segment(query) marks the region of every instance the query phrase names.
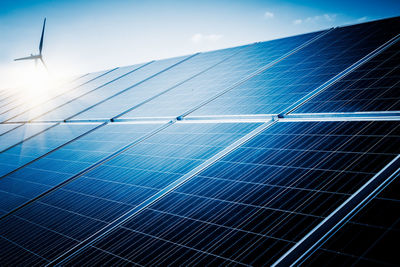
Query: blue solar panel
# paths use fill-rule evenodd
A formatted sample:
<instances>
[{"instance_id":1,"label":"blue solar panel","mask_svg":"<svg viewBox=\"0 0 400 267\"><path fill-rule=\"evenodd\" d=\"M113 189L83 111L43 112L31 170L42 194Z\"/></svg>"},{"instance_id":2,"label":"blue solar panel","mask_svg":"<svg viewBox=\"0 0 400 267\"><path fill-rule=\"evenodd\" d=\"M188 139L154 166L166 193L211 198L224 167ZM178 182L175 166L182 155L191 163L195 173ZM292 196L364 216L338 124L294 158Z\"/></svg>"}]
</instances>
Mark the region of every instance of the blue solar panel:
<instances>
[{"instance_id":1,"label":"blue solar panel","mask_svg":"<svg viewBox=\"0 0 400 267\"><path fill-rule=\"evenodd\" d=\"M290 106L313 90L363 57L396 35L399 31L398 20L385 20L362 25L349 26L335 29L308 46L244 83L193 112L192 116L223 115L264 114L279 114L286 108Z\"/></svg>"},{"instance_id":2,"label":"blue solar panel","mask_svg":"<svg viewBox=\"0 0 400 267\"><path fill-rule=\"evenodd\" d=\"M25 264L32 264L38 259L32 252L49 260L53 259L106 225L159 191L238 139L256 128L259 124L255 123L189 124L184 123L173 125L143 141L61 188L23 208L2 220L0 224L0 236L13 244L17 244L25 249L24 253L16 254L16 251L3 258L2 263L13 263L17 256L21 262L23 258ZM38 176L34 177L21 177L25 179L35 180L36 184L46 183L51 185L52 180L45 181ZM29 239L24 233L30 232Z\"/></svg>"},{"instance_id":3,"label":"blue solar panel","mask_svg":"<svg viewBox=\"0 0 400 267\"><path fill-rule=\"evenodd\" d=\"M196 77L184 83L165 94L125 114L122 118L141 117L155 117L168 116L175 117L181 114L213 96L217 94L250 75L261 68L285 55L298 47L322 34L321 31L303 35L254 44L236 55Z\"/></svg>"},{"instance_id":4,"label":"blue solar panel","mask_svg":"<svg viewBox=\"0 0 400 267\"><path fill-rule=\"evenodd\" d=\"M347 112L370 111L391 111L400 110L400 43L397 42L386 50L339 81L294 111L295 113L330 112Z\"/></svg>"},{"instance_id":5,"label":"blue solar panel","mask_svg":"<svg viewBox=\"0 0 400 267\"><path fill-rule=\"evenodd\" d=\"M325 266L400 266L400 261L398 251L398 241L400 237L400 205L399 188L400 182L398 178L378 195L336 233L319 249L306 260L306 265Z\"/></svg>"},{"instance_id":6,"label":"blue solar panel","mask_svg":"<svg viewBox=\"0 0 400 267\"><path fill-rule=\"evenodd\" d=\"M9 149L0 153L0 177L47 153L97 126L97 124L60 124L31 138L20 144L16 145Z\"/></svg>"},{"instance_id":7,"label":"blue solar panel","mask_svg":"<svg viewBox=\"0 0 400 267\"><path fill-rule=\"evenodd\" d=\"M278 122L206 169L172 192L124 223L118 228L95 243L92 247L73 257L67 264L101 264L131 262L141 265L205 265L224 264L253 265L258 266L271 264L391 160L400 152L400 147L388 148L387 144L392 142L400 132L400 124L396 122Z\"/></svg>"},{"instance_id":8,"label":"blue solar panel","mask_svg":"<svg viewBox=\"0 0 400 267\"><path fill-rule=\"evenodd\" d=\"M197 54L185 61L159 74L153 78L146 81L115 97L85 112L74 117L73 119L110 119L127 110L161 93L174 87L187 80L192 78L211 67L241 51L246 49L249 46L242 46L233 48ZM179 98L177 101L181 101Z\"/></svg>"}]
</instances>

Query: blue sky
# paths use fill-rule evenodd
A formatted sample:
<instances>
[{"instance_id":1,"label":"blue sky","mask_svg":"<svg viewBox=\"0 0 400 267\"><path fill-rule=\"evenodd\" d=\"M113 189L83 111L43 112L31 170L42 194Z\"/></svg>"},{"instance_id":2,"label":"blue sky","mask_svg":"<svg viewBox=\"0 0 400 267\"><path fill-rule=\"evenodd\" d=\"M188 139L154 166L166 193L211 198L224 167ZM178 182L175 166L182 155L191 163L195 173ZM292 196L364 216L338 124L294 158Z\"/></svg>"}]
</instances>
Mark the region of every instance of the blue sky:
<instances>
[{"instance_id":1,"label":"blue sky","mask_svg":"<svg viewBox=\"0 0 400 267\"><path fill-rule=\"evenodd\" d=\"M138 63L150 60L183 55L195 52L222 48L298 34L336 26L361 22L400 15L400 1L313 1L254 1L250 0L210 1L164 1L160 0L152 1L81 1L73 0L13 1L1 0L0 6L0 75L4 81L32 66L34 62L12 62L13 58L25 56L37 52L43 18L47 17L47 27L43 52L50 69L56 73L82 73Z\"/></svg>"}]
</instances>

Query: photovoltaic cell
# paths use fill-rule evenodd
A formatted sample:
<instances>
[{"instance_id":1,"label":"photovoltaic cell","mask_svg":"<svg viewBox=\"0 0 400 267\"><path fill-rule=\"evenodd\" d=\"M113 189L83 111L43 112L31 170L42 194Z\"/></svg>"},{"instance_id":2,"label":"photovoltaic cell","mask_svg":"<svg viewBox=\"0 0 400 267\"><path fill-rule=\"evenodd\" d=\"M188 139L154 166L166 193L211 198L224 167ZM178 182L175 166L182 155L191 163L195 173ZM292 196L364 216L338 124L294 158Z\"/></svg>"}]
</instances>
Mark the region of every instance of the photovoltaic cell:
<instances>
[{"instance_id":1,"label":"photovoltaic cell","mask_svg":"<svg viewBox=\"0 0 400 267\"><path fill-rule=\"evenodd\" d=\"M393 20L384 20L361 25L356 25L335 29L318 40L251 79L193 112L192 115L233 115L256 114L278 114L318 87L393 37L399 32L399 19Z\"/></svg>"},{"instance_id":2,"label":"photovoltaic cell","mask_svg":"<svg viewBox=\"0 0 400 267\"><path fill-rule=\"evenodd\" d=\"M158 73L185 59L185 57L174 58L156 61L146 65L121 78L98 89L88 94L78 98L78 99L52 111L36 119L37 121L46 120L62 120L67 119L85 111L96 105L98 105L117 94L130 87L133 86Z\"/></svg>"},{"instance_id":3,"label":"photovoltaic cell","mask_svg":"<svg viewBox=\"0 0 400 267\"><path fill-rule=\"evenodd\" d=\"M387 145L395 140L400 132L400 122L278 122L209 167L172 192L124 223L118 228L102 238L91 247L72 257L67 264L116 264L130 262L141 265L211 265L218 264L253 265L258 266L271 264L312 229L361 186L378 172L400 152L400 148Z\"/></svg>"},{"instance_id":4,"label":"photovoltaic cell","mask_svg":"<svg viewBox=\"0 0 400 267\"><path fill-rule=\"evenodd\" d=\"M259 43L250 46L234 56L196 77L184 83L165 94L125 114L122 118L141 117L153 117L170 116L175 117L182 114L188 110L228 88L242 79L250 75L256 71L317 36L323 32L317 32L281 39Z\"/></svg>"},{"instance_id":5,"label":"photovoltaic cell","mask_svg":"<svg viewBox=\"0 0 400 267\"><path fill-rule=\"evenodd\" d=\"M397 42L377 56L348 75L294 111L296 113L350 112L369 111L391 111L400 110L400 43ZM397 31L400 32L400 26Z\"/></svg>"},{"instance_id":6,"label":"photovoltaic cell","mask_svg":"<svg viewBox=\"0 0 400 267\"><path fill-rule=\"evenodd\" d=\"M25 252L13 251L2 258L2 264L17 262L24 264L35 264L39 259L36 255L48 260L52 260L75 245L159 191L235 141L261 124L255 123L223 123L191 124L183 123L170 126L115 157L59 189L17 211L0 222L0 237L9 242L25 249ZM38 183L48 184L51 180L44 181L40 176L36 176ZM33 178L23 176L24 180Z\"/></svg>"},{"instance_id":7,"label":"photovoltaic cell","mask_svg":"<svg viewBox=\"0 0 400 267\"><path fill-rule=\"evenodd\" d=\"M155 96L178 85L182 82L193 77L224 60L232 56L243 49L247 49L247 46L243 46L233 48L214 51L195 55L187 60L161 73L154 77L107 101L90 109L85 112L74 117L73 119L105 119L110 119ZM181 101L179 98L177 101Z\"/></svg>"},{"instance_id":8,"label":"photovoltaic cell","mask_svg":"<svg viewBox=\"0 0 400 267\"><path fill-rule=\"evenodd\" d=\"M399 186L400 184L399 177L386 188L340 229L319 249L313 254L305 262L307 266L399 266L400 262L397 243L400 237L400 207Z\"/></svg>"},{"instance_id":9,"label":"photovoltaic cell","mask_svg":"<svg viewBox=\"0 0 400 267\"><path fill-rule=\"evenodd\" d=\"M84 133L97 126L97 124L60 124L31 138L7 150L0 153L0 177L47 153Z\"/></svg>"}]
</instances>

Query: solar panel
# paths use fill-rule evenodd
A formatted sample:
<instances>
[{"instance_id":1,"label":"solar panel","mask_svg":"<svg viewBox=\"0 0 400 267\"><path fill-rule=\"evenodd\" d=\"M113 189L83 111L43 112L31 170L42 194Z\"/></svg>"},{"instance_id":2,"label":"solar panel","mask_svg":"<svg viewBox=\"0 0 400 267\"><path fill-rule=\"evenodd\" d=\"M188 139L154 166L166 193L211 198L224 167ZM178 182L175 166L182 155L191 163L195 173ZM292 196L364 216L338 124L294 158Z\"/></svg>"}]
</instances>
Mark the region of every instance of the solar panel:
<instances>
[{"instance_id":1,"label":"solar panel","mask_svg":"<svg viewBox=\"0 0 400 267\"><path fill-rule=\"evenodd\" d=\"M96 124L58 124L58 125L33 137L6 150L0 153L0 177L28 163L60 146L92 129L98 125Z\"/></svg>"},{"instance_id":2,"label":"solar panel","mask_svg":"<svg viewBox=\"0 0 400 267\"><path fill-rule=\"evenodd\" d=\"M9 242L25 249L23 253L13 250L2 258L2 263L32 264L43 258L51 261L64 252L131 209L167 186L229 145L256 128L260 123L222 123L192 124L185 123L173 125L137 144L130 149L121 153L89 172L59 189L39 199L1 220L0 227L0 237ZM47 184L52 183L52 179L43 179L38 176L33 177L23 176L24 179L34 181L38 184ZM29 239L25 234L29 230ZM15 173L15 177L22 177Z\"/></svg>"},{"instance_id":3,"label":"solar panel","mask_svg":"<svg viewBox=\"0 0 400 267\"><path fill-rule=\"evenodd\" d=\"M75 100L70 102L65 105L58 108L35 119L35 121L52 120L63 120L68 119L106 101L119 94L120 94L139 83L176 64L185 59L187 57L178 57L176 58L168 59L151 62L138 68L131 72L129 72L125 75L121 76L119 79L105 85L89 93L82 96Z\"/></svg>"},{"instance_id":4,"label":"solar panel","mask_svg":"<svg viewBox=\"0 0 400 267\"><path fill-rule=\"evenodd\" d=\"M173 88L181 83L191 79L222 61L247 48L247 46L242 46L228 49L220 50L204 53L196 54L179 64L136 86L112 98L108 101L102 103L72 118L74 119L110 119L129 109L146 101Z\"/></svg>"},{"instance_id":5,"label":"solar panel","mask_svg":"<svg viewBox=\"0 0 400 267\"><path fill-rule=\"evenodd\" d=\"M191 115L195 116L224 115L265 114L278 114L331 78L339 73L396 35L400 29L398 20L384 20L362 25L356 25L335 29L306 47L244 83L238 86L195 111Z\"/></svg>"},{"instance_id":6,"label":"solar panel","mask_svg":"<svg viewBox=\"0 0 400 267\"><path fill-rule=\"evenodd\" d=\"M107 264L112 262L116 264L131 262L141 265L157 265L172 264L176 265L215 264L262 265L271 264L310 230L399 153L400 148L388 148L387 143L393 142L400 130L399 122L278 122L229 154L178 188L118 227L112 232L95 243L90 250L84 250L77 256L72 257L68 264Z\"/></svg>"},{"instance_id":7,"label":"solar panel","mask_svg":"<svg viewBox=\"0 0 400 267\"><path fill-rule=\"evenodd\" d=\"M371 111L389 111L400 110L400 96L399 91L400 75L400 44L397 42L377 56L319 94L294 111L295 113L330 112L348 112Z\"/></svg>"},{"instance_id":8,"label":"solar panel","mask_svg":"<svg viewBox=\"0 0 400 267\"><path fill-rule=\"evenodd\" d=\"M182 114L186 111L219 93L256 72L267 65L277 61L299 47L325 33L323 31L303 35L254 44L246 49L218 65L190 80L184 83L165 94L123 115L122 118L146 117L155 117L168 116L175 117Z\"/></svg>"},{"instance_id":9,"label":"solar panel","mask_svg":"<svg viewBox=\"0 0 400 267\"><path fill-rule=\"evenodd\" d=\"M351 265L370 266L398 266L400 263L398 255L398 248L397 244L400 237L400 220L399 215L400 213L399 182L398 178L377 196L337 232L319 249L306 260L305 265L325 265L347 266Z\"/></svg>"}]
</instances>

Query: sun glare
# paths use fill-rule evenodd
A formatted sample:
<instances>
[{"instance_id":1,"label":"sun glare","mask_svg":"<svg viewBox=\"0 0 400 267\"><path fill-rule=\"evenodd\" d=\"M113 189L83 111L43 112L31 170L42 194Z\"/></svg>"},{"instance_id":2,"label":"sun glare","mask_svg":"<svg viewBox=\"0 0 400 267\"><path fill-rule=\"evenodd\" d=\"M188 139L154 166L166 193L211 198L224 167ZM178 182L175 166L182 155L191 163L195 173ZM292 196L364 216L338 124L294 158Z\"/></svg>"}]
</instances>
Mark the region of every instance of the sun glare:
<instances>
[{"instance_id":1,"label":"sun glare","mask_svg":"<svg viewBox=\"0 0 400 267\"><path fill-rule=\"evenodd\" d=\"M18 77L14 77L15 79L14 85L17 91L20 95L20 98L25 105L30 106L35 106L45 101L50 98L59 94L63 92L63 87L62 85L66 82L66 78L59 75L54 74L45 69L45 68L36 67L24 68L24 71L20 71Z\"/></svg>"}]
</instances>

